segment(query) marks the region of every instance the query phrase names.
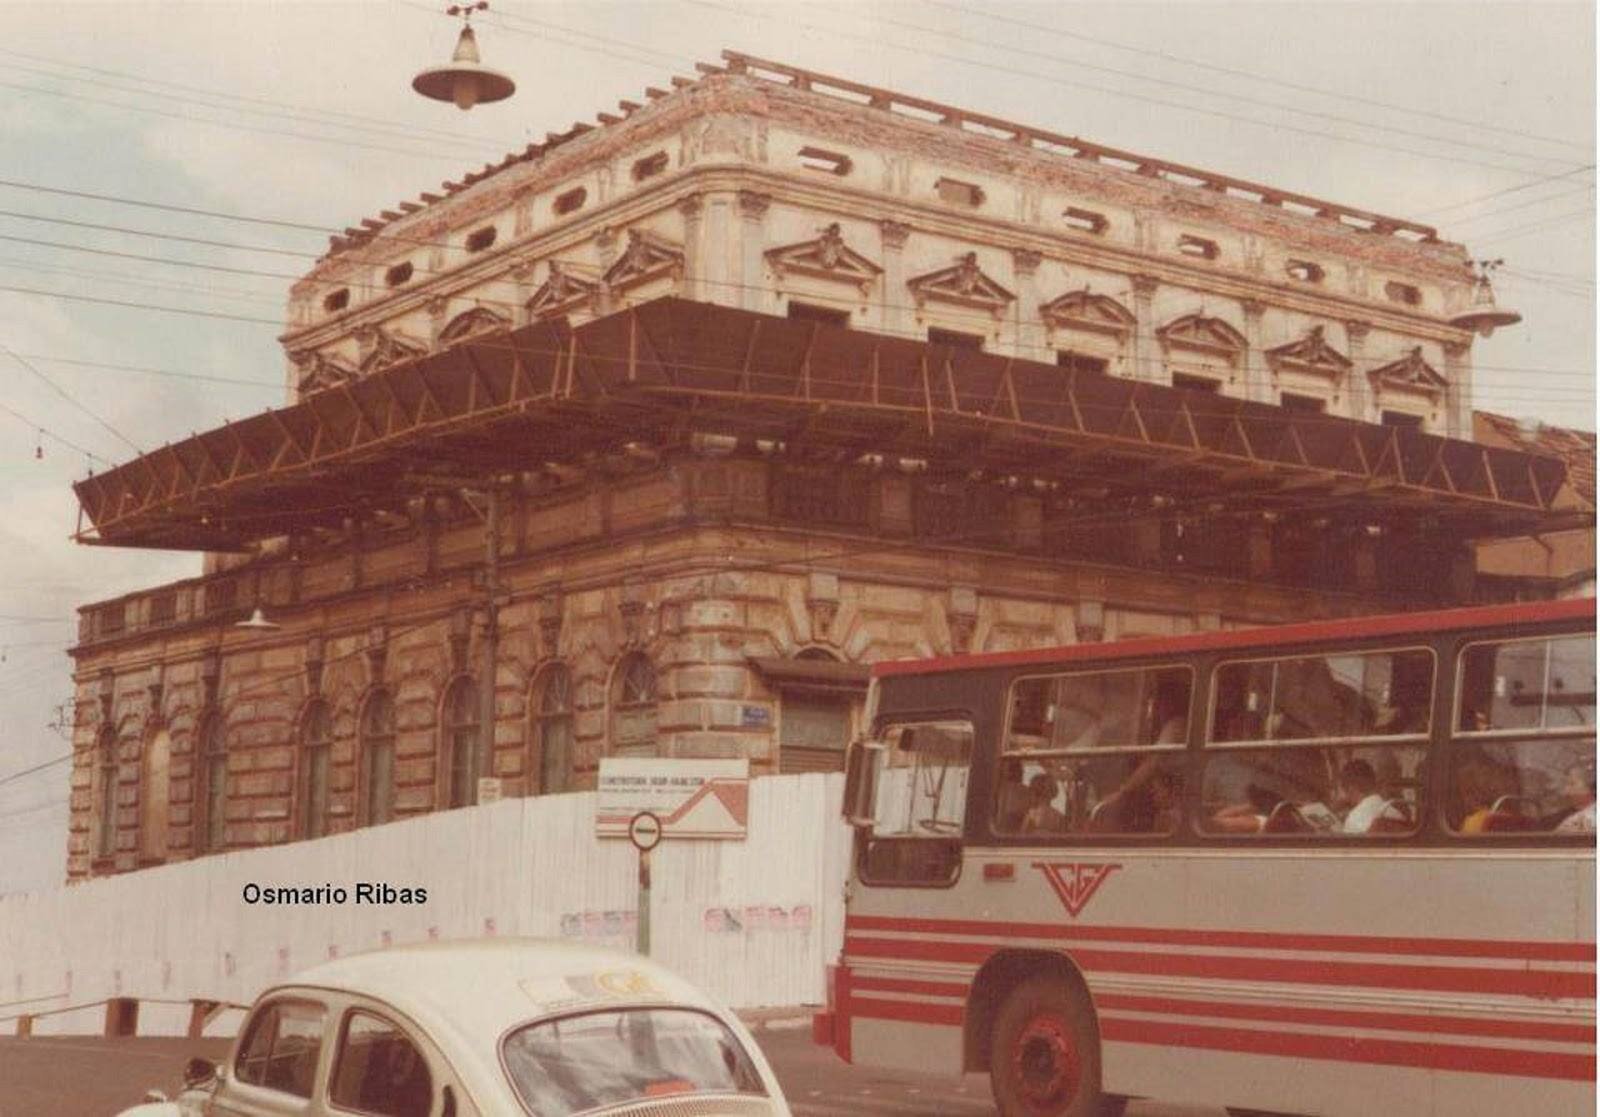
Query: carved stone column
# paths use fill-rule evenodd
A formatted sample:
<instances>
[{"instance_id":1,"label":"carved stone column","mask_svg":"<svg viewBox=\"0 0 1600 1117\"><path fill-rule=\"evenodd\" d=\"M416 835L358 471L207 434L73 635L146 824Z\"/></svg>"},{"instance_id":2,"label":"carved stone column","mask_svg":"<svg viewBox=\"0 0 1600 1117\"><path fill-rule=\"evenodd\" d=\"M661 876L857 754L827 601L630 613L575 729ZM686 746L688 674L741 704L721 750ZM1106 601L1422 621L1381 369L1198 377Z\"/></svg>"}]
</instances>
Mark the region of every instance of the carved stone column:
<instances>
[{"instance_id":1,"label":"carved stone column","mask_svg":"<svg viewBox=\"0 0 1600 1117\"><path fill-rule=\"evenodd\" d=\"M1156 346L1153 301L1159 282L1153 275L1139 274L1131 277L1135 318L1133 358L1133 372L1135 380L1150 381L1161 379L1156 360Z\"/></svg>"},{"instance_id":2,"label":"carved stone column","mask_svg":"<svg viewBox=\"0 0 1600 1117\"><path fill-rule=\"evenodd\" d=\"M1244 314L1246 349L1242 357L1244 364L1242 374L1246 399L1261 402L1271 402L1271 379L1263 355L1262 328L1265 306L1260 300L1246 299L1240 303Z\"/></svg>"},{"instance_id":3,"label":"carved stone column","mask_svg":"<svg viewBox=\"0 0 1600 1117\"><path fill-rule=\"evenodd\" d=\"M1347 388L1348 402L1348 415L1356 420L1372 422L1377 420L1376 402L1368 376L1369 364L1365 349L1365 343L1371 328L1370 323L1356 318L1345 322L1349 358L1351 363Z\"/></svg>"},{"instance_id":4,"label":"carved stone column","mask_svg":"<svg viewBox=\"0 0 1600 1117\"><path fill-rule=\"evenodd\" d=\"M882 327L886 333L906 335L911 330L907 308L910 301L910 294L907 290L903 250L911 231L909 225L885 219L880 224L882 240L883 288Z\"/></svg>"},{"instance_id":5,"label":"carved stone column","mask_svg":"<svg viewBox=\"0 0 1600 1117\"><path fill-rule=\"evenodd\" d=\"M1472 436L1472 369L1470 357L1470 342L1451 342L1443 344L1444 364L1443 374L1446 380L1445 406L1446 436L1470 440Z\"/></svg>"},{"instance_id":6,"label":"carved stone column","mask_svg":"<svg viewBox=\"0 0 1600 1117\"><path fill-rule=\"evenodd\" d=\"M741 280L742 262L738 254L740 238L735 235L735 227L739 220L736 214L738 203L735 194L718 192L707 195L701 222L701 239L697 273L694 280L700 300L738 308L744 305L744 291Z\"/></svg>"},{"instance_id":7,"label":"carved stone column","mask_svg":"<svg viewBox=\"0 0 1600 1117\"><path fill-rule=\"evenodd\" d=\"M767 309L769 294L766 281L763 254L767 245L766 216L771 204L771 195L742 189L738 194L738 209L741 220L740 239L741 255L738 279L740 286L736 303L748 310L759 312Z\"/></svg>"},{"instance_id":8,"label":"carved stone column","mask_svg":"<svg viewBox=\"0 0 1600 1117\"><path fill-rule=\"evenodd\" d=\"M683 218L684 272L682 296L689 299L700 299L699 282L703 269L701 248L704 201L700 195L692 194L682 199L677 205Z\"/></svg>"},{"instance_id":9,"label":"carved stone column","mask_svg":"<svg viewBox=\"0 0 1600 1117\"><path fill-rule=\"evenodd\" d=\"M1014 351L1016 356L1029 360L1046 361L1042 323L1038 316L1037 272L1042 261L1041 252L1025 249L1015 249L1012 254L1017 298L1011 303L1014 320Z\"/></svg>"}]
</instances>

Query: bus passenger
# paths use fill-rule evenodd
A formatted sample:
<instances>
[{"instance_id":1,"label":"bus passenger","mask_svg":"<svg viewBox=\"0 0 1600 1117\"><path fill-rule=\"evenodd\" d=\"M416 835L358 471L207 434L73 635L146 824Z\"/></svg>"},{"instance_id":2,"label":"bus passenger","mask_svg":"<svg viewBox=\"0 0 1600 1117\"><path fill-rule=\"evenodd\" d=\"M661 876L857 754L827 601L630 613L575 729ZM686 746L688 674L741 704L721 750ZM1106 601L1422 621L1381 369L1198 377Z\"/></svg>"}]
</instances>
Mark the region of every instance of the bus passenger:
<instances>
[{"instance_id":1,"label":"bus passenger","mask_svg":"<svg viewBox=\"0 0 1600 1117\"><path fill-rule=\"evenodd\" d=\"M1364 834L1370 832L1379 819L1405 823L1406 819L1389 800L1379 793L1376 774L1371 764L1361 759L1352 759L1344 764L1339 774L1338 789L1342 803L1348 807L1341 829L1345 834Z\"/></svg>"},{"instance_id":2,"label":"bus passenger","mask_svg":"<svg viewBox=\"0 0 1600 1117\"><path fill-rule=\"evenodd\" d=\"M1015 833L1020 830L1031 803L1031 795L1023 779L1022 761L1017 759L1005 759L1001 765L1001 778L996 807L996 830L1002 833Z\"/></svg>"},{"instance_id":3,"label":"bus passenger","mask_svg":"<svg viewBox=\"0 0 1600 1117\"><path fill-rule=\"evenodd\" d=\"M1245 789L1246 802L1224 806L1213 815L1209 827L1213 831L1228 833L1261 833L1265 828L1268 820L1281 802L1276 793L1255 783L1250 783Z\"/></svg>"},{"instance_id":4,"label":"bus passenger","mask_svg":"<svg viewBox=\"0 0 1600 1117\"><path fill-rule=\"evenodd\" d=\"M1562 833L1596 833L1596 772L1593 766L1578 764L1568 769L1565 776L1562 791L1573 810L1554 827L1556 831Z\"/></svg>"},{"instance_id":5,"label":"bus passenger","mask_svg":"<svg viewBox=\"0 0 1600 1117\"><path fill-rule=\"evenodd\" d=\"M1052 805L1059 791L1057 781L1047 773L1039 772L1029 782L1028 787L1033 803L1024 816L1022 828L1024 833L1061 832L1065 829L1066 816Z\"/></svg>"}]
</instances>

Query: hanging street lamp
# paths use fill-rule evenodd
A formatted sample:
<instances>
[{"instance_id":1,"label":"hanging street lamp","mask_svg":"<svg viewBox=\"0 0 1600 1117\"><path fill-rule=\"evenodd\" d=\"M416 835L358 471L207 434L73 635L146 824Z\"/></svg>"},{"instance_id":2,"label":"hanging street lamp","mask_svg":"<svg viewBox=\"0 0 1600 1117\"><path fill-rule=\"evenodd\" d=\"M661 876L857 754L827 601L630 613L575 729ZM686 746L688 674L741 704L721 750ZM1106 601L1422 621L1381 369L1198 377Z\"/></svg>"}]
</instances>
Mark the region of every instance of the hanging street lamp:
<instances>
[{"instance_id":1,"label":"hanging street lamp","mask_svg":"<svg viewBox=\"0 0 1600 1117\"><path fill-rule=\"evenodd\" d=\"M500 101L510 97L515 91L515 83L510 77L481 63L475 33L470 22L474 12L486 10L489 6L487 0L480 0L472 4L450 6L447 10L448 15L461 15L463 24L450 64L423 69L413 80L412 86L417 93L434 100L452 102L464 112L477 105Z\"/></svg>"}]
</instances>

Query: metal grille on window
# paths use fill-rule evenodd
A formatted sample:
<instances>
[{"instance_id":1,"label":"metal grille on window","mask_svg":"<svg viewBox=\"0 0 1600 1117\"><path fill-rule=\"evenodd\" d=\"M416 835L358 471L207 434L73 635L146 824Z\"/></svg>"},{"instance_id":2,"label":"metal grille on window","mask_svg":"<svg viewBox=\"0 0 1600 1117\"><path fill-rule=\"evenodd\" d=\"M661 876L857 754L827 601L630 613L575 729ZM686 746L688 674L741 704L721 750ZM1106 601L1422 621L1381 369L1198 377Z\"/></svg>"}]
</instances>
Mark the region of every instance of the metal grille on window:
<instances>
[{"instance_id":1,"label":"metal grille on window","mask_svg":"<svg viewBox=\"0 0 1600 1117\"><path fill-rule=\"evenodd\" d=\"M393 817L394 795L394 743L395 731L393 702L387 691L379 690L370 696L363 712L361 728L362 781L366 823L377 824L387 822Z\"/></svg>"},{"instance_id":2,"label":"metal grille on window","mask_svg":"<svg viewBox=\"0 0 1600 1117\"><path fill-rule=\"evenodd\" d=\"M103 858L112 856L115 851L115 826L117 763L117 737L115 728L109 725L102 729L99 740L97 761L99 770L97 778L98 798L96 824L96 854Z\"/></svg>"},{"instance_id":3,"label":"metal grille on window","mask_svg":"<svg viewBox=\"0 0 1600 1117\"><path fill-rule=\"evenodd\" d=\"M307 710L302 724L298 814L300 837L317 838L327 834L329 799L329 772L331 745L331 715L327 702L317 701Z\"/></svg>"},{"instance_id":4,"label":"metal grille on window","mask_svg":"<svg viewBox=\"0 0 1600 1117\"><path fill-rule=\"evenodd\" d=\"M537 792L545 795L568 790L574 734L570 671L562 664L553 664L542 673L537 698L533 739L536 752L528 770L538 772Z\"/></svg>"},{"instance_id":5,"label":"metal grille on window","mask_svg":"<svg viewBox=\"0 0 1600 1117\"><path fill-rule=\"evenodd\" d=\"M780 773L790 773L842 771L851 729L851 704L849 698L825 691L786 687L782 692L780 712L779 755ZM795 659L836 662L835 657L820 649L805 649Z\"/></svg>"},{"instance_id":6,"label":"metal grille on window","mask_svg":"<svg viewBox=\"0 0 1600 1117\"><path fill-rule=\"evenodd\" d=\"M445 737L448 750L449 780L447 803L451 808L473 805L477 800L477 781L483 770L481 762L477 685L471 677L461 677L451 685L445 704Z\"/></svg>"},{"instance_id":7,"label":"metal grille on window","mask_svg":"<svg viewBox=\"0 0 1600 1117\"><path fill-rule=\"evenodd\" d=\"M619 666L613 688L612 734L612 753L621 756L654 756L657 750L657 679L654 667L646 657L639 653L630 653Z\"/></svg>"},{"instance_id":8,"label":"metal grille on window","mask_svg":"<svg viewBox=\"0 0 1600 1117\"><path fill-rule=\"evenodd\" d=\"M204 785L204 803L202 825L200 831L202 848L208 851L220 850L225 846L226 826L226 778L227 774L226 727L220 714L213 713L208 719L202 734Z\"/></svg>"}]
</instances>

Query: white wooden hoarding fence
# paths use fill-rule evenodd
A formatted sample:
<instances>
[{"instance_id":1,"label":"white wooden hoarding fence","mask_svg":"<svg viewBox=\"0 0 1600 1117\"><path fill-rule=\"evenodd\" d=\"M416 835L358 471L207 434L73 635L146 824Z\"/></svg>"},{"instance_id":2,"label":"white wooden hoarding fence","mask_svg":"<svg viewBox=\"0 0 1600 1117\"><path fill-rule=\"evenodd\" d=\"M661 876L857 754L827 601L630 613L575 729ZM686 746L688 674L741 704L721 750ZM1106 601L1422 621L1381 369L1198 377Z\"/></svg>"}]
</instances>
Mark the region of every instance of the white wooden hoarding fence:
<instances>
[{"instance_id":1,"label":"white wooden hoarding fence","mask_svg":"<svg viewBox=\"0 0 1600 1117\"><path fill-rule=\"evenodd\" d=\"M38 1017L34 1034L99 1031L106 997L139 997L141 1034L182 1034L189 998L248 1003L263 987L330 957L418 941L516 935L582 939L631 949L635 929L636 853L626 840L596 838L592 792L509 800L426 816L313 841L214 856L0 901L0 1017L89 1004L82 1012ZM653 956L734 1008L818 1003L824 998L824 967L838 952L843 930L843 889L850 836L838 817L842 776L797 774L752 780L748 839L743 842L667 841L653 855ZM264 887L338 885L351 891L346 905L247 905L242 892L251 882ZM353 887L361 880L428 889L423 905L357 905Z\"/></svg>"}]
</instances>

